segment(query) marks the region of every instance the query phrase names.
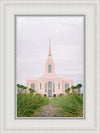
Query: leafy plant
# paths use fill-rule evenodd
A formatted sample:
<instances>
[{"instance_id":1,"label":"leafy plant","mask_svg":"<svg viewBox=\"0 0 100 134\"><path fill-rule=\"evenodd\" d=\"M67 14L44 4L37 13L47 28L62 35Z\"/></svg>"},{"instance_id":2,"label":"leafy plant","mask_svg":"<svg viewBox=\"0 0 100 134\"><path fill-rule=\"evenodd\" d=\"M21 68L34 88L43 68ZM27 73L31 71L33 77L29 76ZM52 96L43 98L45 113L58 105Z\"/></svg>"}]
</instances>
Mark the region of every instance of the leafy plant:
<instances>
[{"instance_id":1,"label":"leafy plant","mask_svg":"<svg viewBox=\"0 0 100 134\"><path fill-rule=\"evenodd\" d=\"M76 87L74 86L71 87L73 93L74 93L74 89L76 89Z\"/></svg>"},{"instance_id":2,"label":"leafy plant","mask_svg":"<svg viewBox=\"0 0 100 134\"><path fill-rule=\"evenodd\" d=\"M29 90L31 94L35 92L35 90L31 88L29 88Z\"/></svg>"},{"instance_id":3,"label":"leafy plant","mask_svg":"<svg viewBox=\"0 0 100 134\"><path fill-rule=\"evenodd\" d=\"M68 94L70 90L70 88L69 88L64 91Z\"/></svg>"},{"instance_id":4,"label":"leafy plant","mask_svg":"<svg viewBox=\"0 0 100 134\"><path fill-rule=\"evenodd\" d=\"M24 85L17 84L18 89L18 93L23 93L24 88L26 91L27 87L23 86Z\"/></svg>"},{"instance_id":5,"label":"leafy plant","mask_svg":"<svg viewBox=\"0 0 100 134\"><path fill-rule=\"evenodd\" d=\"M59 96L63 96L65 94L62 93L60 94L59 95Z\"/></svg>"},{"instance_id":6,"label":"leafy plant","mask_svg":"<svg viewBox=\"0 0 100 134\"><path fill-rule=\"evenodd\" d=\"M41 108L43 106L48 104L49 102L49 98L47 97L42 97L41 95L29 94L17 94L17 117L33 117L35 112Z\"/></svg>"},{"instance_id":7,"label":"leafy plant","mask_svg":"<svg viewBox=\"0 0 100 134\"><path fill-rule=\"evenodd\" d=\"M80 93L80 89L82 86L82 84L77 84L76 87L77 90L78 88L78 93Z\"/></svg>"},{"instance_id":8,"label":"leafy plant","mask_svg":"<svg viewBox=\"0 0 100 134\"><path fill-rule=\"evenodd\" d=\"M70 94L66 96L67 95L57 97L52 99L53 102L58 109L59 113L59 116L64 117L82 117L83 115L83 96L81 95L76 94L72 93L74 94Z\"/></svg>"},{"instance_id":9,"label":"leafy plant","mask_svg":"<svg viewBox=\"0 0 100 134\"><path fill-rule=\"evenodd\" d=\"M17 84L18 91L19 93L20 84Z\"/></svg>"}]
</instances>

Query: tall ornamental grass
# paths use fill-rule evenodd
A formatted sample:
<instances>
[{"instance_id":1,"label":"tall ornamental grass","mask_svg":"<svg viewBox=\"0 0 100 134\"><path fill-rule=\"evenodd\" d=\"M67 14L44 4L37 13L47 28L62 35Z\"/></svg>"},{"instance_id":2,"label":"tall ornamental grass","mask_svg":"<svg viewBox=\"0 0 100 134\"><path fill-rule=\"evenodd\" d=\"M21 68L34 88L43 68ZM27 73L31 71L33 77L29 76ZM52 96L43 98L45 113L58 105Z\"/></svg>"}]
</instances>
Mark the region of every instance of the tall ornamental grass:
<instances>
[{"instance_id":1,"label":"tall ornamental grass","mask_svg":"<svg viewBox=\"0 0 100 134\"><path fill-rule=\"evenodd\" d=\"M59 115L59 116L64 117L83 117L83 95L79 94L81 95L75 94L71 94L67 95L61 96L54 98L52 98L52 101L58 109Z\"/></svg>"},{"instance_id":2,"label":"tall ornamental grass","mask_svg":"<svg viewBox=\"0 0 100 134\"><path fill-rule=\"evenodd\" d=\"M47 97L43 97L39 94L17 94L17 117L29 117L34 116L35 111L39 110L42 106L47 105L49 102L49 98Z\"/></svg>"}]
</instances>

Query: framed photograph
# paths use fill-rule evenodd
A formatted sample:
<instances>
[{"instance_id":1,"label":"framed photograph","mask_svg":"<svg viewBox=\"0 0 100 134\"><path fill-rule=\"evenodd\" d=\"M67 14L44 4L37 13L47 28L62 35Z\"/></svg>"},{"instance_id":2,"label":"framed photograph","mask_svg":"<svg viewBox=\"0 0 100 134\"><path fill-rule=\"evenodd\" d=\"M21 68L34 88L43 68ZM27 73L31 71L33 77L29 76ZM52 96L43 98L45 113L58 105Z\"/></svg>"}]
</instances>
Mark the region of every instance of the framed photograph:
<instances>
[{"instance_id":1,"label":"framed photograph","mask_svg":"<svg viewBox=\"0 0 100 134\"><path fill-rule=\"evenodd\" d=\"M0 46L1 54L1 58L0 62L1 66L1 85L0 99L1 98L0 104L1 108L0 115L0 133L3 134L23 133L27 134L38 133L69 133L87 133L100 134L100 94L99 90L100 84L100 42L99 38L100 34L100 1L98 0L87 1L83 0L73 1L68 0L62 1L50 1L52 0L44 1L28 0L17 1L19 0L10 1L2 0L0 2L1 34L1 41Z\"/></svg>"},{"instance_id":2,"label":"framed photograph","mask_svg":"<svg viewBox=\"0 0 100 134\"><path fill-rule=\"evenodd\" d=\"M84 90L85 92L84 81L84 65L85 67L84 58L84 48L85 46L84 41L84 32L85 16L73 16L69 15L63 16L40 16L16 16L15 20L16 26L16 88L17 86L16 95L16 118L27 117L66 117L70 118L80 117L84 118L85 115L84 110L85 105L84 101L85 95ZM52 34L52 38L48 36ZM45 67L43 69L43 63ZM42 75L39 77L40 73ZM58 75L56 72L57 69Z\"/></svg>"}]
</instances>

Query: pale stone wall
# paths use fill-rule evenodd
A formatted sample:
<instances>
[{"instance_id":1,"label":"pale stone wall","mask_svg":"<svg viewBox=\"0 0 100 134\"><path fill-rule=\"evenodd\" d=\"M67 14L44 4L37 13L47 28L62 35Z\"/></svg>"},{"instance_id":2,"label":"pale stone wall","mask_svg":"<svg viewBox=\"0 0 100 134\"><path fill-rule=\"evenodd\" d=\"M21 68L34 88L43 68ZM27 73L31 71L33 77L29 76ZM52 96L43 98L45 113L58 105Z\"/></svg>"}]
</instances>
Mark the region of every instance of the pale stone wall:
<instances>
[{"instance_id":1,"label":"pale stone wall","mask_svg":"<svg viewBox=\"0 0 100 134\"><path fill-rule=\"evenodd\" d=\"M42 94L44 96L45 93L47 97L48 95L48 82L51 81L52 83L52 89L51 87L52 93L52 97L55 93L56 95L57 96L62 93L63 94L65 94L65 84L69 84L69 87L70 89L73 84L73 80L72 79L64 78L56 77L58 78L46 78L40 77L42 78L33 79L35 78L31 79L28 79L27 84L27 88L28 86L27 92L29 92L28 89L31 88L31 84L35 84L35 91L38 93ZM47 92L45 92L45 84L47 84ZM53 92L53 84L55 84L55 92ZM58 82L60 85L60 89L58 89ZM41 84L41 90L40 87L40 82ZM73 90L70 90L70 94L72 91Z\"/></svg>"}]
</instances>

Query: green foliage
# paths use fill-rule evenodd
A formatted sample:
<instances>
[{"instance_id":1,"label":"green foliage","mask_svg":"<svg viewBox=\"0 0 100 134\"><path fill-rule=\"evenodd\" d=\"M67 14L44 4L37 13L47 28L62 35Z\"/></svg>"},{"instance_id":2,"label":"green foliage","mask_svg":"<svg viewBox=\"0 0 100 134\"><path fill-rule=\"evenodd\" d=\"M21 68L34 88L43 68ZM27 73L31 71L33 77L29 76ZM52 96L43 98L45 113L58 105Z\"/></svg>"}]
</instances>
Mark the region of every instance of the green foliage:
<instances>
[{"instance_id":1,"label":"green foliage","mask_svg":"<svg viewBox=\"0 0 100 134\"><path fill-rule=\"evenodd\" d=\"M70 89L71 88L69 88L64 91L67 93L69 93Z\"/></svg>"},{"instance_id":2,"label":"green foliage","mask_svg":"<svg viewBox=\"0 0 100 134\"><path fill-rule=\"evenodd\" d=\"M18 89L20 85L21 84L17 84Z\"/></svg>"},{"instance_id":3,"label":"green foliage","mask_svg":"<svg viewBox=\"0 0 100 134\"><path fill-rule=\"evenodd\" d=\"M24 89L26 89L28 88L24 86Z\"/></svg>"},{"instance_id":4,"label":"green foliage","mask_svg":"<svg viewBox=\"0 0 100 134\"><path fill-rule=\"evenodd\" d=\"M76 87L74 86L70 87L73 89L76 89Z\"/></svg>"},{"instance_id":5,"label":"green foliage","mask_svg":"<svg viewBox=\"0 0 100 134\"><path fill-rule=\"evenodd\" d=\"M82 87L82 84L78 84L75 86L70 87L73 89L77 89Z\"/></svg>"},{"instance_id":6,"label":"green foliage","mask_svg":"<svg viewBox=\"0 0 100 134\"><path fill-rule=\"evenodd\" d=\"M63 96L65 94L62 93L60 94L59 95L59 96Z\"/></svg>"},{"instance_id":7,"label":"green foliage","mask_svg":"<svg viewBox=\"0 0 100 134\"><path fill-rule=\"evenodd\" d=\"M42 97L41 95L27 94L17 94L17 117L32 117L33 116L34 118L34 112L38 110L43 106L48 104L49 102L49 98L47 97Z\"/></svg>"},{"instance_id":8,"label":"green foliage","mask_svg":"<svg viewBox=\"0 0 100 134\"><path fill-rule=\"evenodd\" d=\"M36 96L40 96L41 98L42 95L38 93L36 93Z\"/></svg>"},{"instance_id":9,"label":"green foliage","mask_svg":"<svg viewBox=\"0 0 100 134\"><path fill-rule=\"evenodd\" d=\"M82 86L82 84L76 84L78 85L74 86L71 87L74 94L74 89L78 89L78 93L80 93L80 89Z\"/></svg>"},{"instance_id":10,"label":"green foliage","mask_svg":"<svg viewBox=\"0 0 100 134\"><path fill-rule=\"evenodd\" d=\"M22 85L18 84L17 85L18 88L26 89L28 88Z\"/></svg>"},{"instance_id":11,"label":"green foliage","mask_svg":"<svg viewBox=\"0 0 100 134\"><path fill-rule=\"evenodd\" d=\"M22 85L18 84L17 84L18 92L18 93L22 93L28 88Z\"/></svg>"},{"instance_id":12,"label":"green foliage","mask_svg":"<svg viewBox=\"0 0 100 134\"><path fill-rule=\"evenodd\" d=\"M77 84L76 87L78 89L82 87L82 84Z\"/></svg>"},{"instance_id":13,"label":"green foliage","mask_svg":"<svg viewBox=\"0 0 100 134\"><path fill-rule=\"evenodd\" d=\"M59 112L59 116L64 117L82 117L83 115L83 95L74 94L71 94L67 95L61 96L54 98L52 98L52 100L56 107L58 108Z\"/></svg>"},{"instance_id":14,"label":"green foliage","mask_svg":"<svg viewBox=\"0 0 100 134\"><path fill-rule=\"evenodd\" d=\"M31 88L29 88L29 90L31 94L35 92L35 90Z\"/></svg>"}]
</instances>

